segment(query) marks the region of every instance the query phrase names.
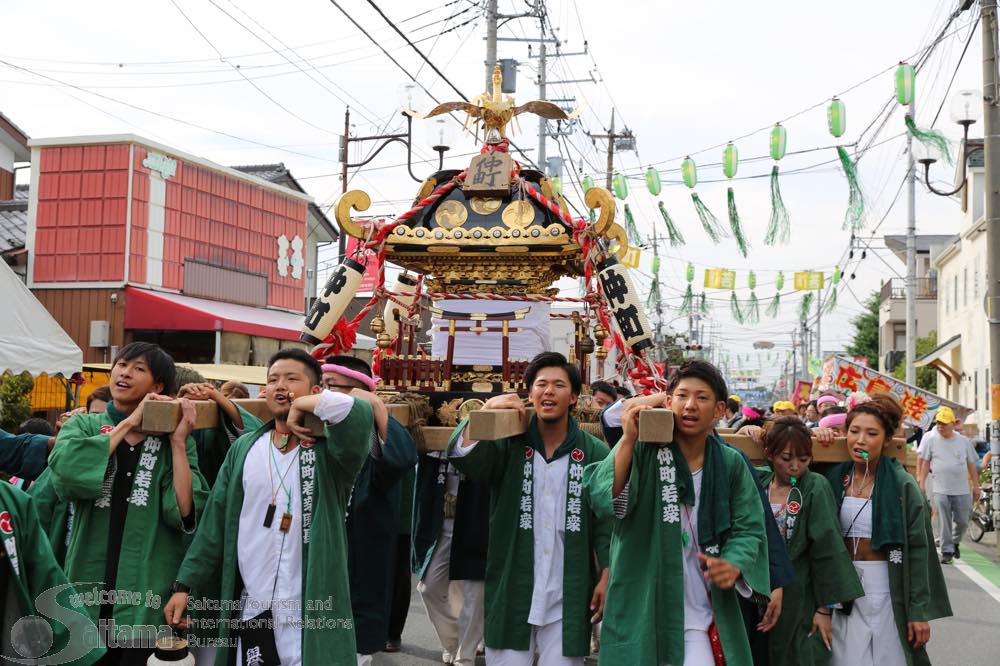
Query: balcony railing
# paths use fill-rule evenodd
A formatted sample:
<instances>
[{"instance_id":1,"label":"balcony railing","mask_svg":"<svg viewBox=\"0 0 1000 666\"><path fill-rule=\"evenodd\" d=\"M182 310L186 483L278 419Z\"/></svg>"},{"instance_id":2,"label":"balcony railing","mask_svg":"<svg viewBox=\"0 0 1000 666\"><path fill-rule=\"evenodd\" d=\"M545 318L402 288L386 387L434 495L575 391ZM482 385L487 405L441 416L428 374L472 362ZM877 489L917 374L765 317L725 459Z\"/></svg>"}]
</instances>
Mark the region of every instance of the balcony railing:
<instances>
[{"instance_id":1,"label":"balcony railing","mask_svg":"<svg viewBox=\"0 0 1000 666\"><path fill-rule=\"evenodd\" d=\"M880 304L890 299L897 299L904 300L906 297L906 284L904 278L893 278L883 283L881 290ZM932 300L937 298L937 277L925 277L915 279L916 299L928 299Z\"/></svg>"}]
</instances>

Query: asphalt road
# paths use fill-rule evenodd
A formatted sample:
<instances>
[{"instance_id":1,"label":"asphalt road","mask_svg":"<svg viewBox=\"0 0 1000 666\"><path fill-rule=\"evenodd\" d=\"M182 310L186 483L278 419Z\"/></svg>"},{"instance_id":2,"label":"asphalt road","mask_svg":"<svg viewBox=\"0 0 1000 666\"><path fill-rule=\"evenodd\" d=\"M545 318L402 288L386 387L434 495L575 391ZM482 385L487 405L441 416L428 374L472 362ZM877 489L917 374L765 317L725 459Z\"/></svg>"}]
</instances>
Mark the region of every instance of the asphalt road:
<instances>
[{"instance_id":1,"label":"asphalt road","mask_svg":"<svg viewBox=\"0 0 1000 666\"><path fill-rule=\"evenodd\" d=\"M934 666L994 666L1000 664L1000 602L985 591L956 566L945 565L944 571L955 617L933 621L931 627L931 638L928 651ZM391 655L382 652L374 657L375 666L427 666L440 663L440 648L419 596L414 590L403 638L403 652ZM996 592L1000 597L1000 566L997 562L996 533L986 534L981 544L963 543L964 563L974 563L976 571L985 578L993 578ZM481 657L477 663L485 664Z\"/></svg>"}]
</instances>

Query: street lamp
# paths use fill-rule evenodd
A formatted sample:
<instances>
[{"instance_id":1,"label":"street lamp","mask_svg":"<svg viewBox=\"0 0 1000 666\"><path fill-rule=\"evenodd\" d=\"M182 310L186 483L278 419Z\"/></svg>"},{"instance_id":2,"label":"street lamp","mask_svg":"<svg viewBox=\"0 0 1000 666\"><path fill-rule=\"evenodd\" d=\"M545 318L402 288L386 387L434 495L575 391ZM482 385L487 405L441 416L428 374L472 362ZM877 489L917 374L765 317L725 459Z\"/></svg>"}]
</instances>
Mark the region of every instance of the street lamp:
<instances>
[{"instance_id":1,"label":"street lamp","mask_svg":"<svg viewBox=\"0 0 1000 666\"><path fill-rule=\"evenodd\" d=\"M962 145L963 147L963 159L976 152L982 150L982 146L975 146L971 150L967 150L969 127L982 118L982 92L974 90L965 90L957 93L950 103L950 113L953 120L962 127L963 133ZM961 184L953 190L948 192L938 190L931 185L929 178L929 170L931 165L937 161L937 157L930 151L925 148L921 147L918 153L919 157L916 161L923 165L925 185L933 193L940 196L952 196L963 190L967 183L967 173L963 164L962 172L963 176Z\"/></svg>"},{"instance_id":2,"label":"street lamp","mask_svg":"<svg viewBox=\"0 0 1000 666\"><path fill-rule=\"evenodd\" d=\"M444 153L450 149L453 138L453 124L445 117L439 117L430 122L427 137L429 146L439 154L439 164L438 171L443 170L443 163Z\"/></svg>"}]
</instances>

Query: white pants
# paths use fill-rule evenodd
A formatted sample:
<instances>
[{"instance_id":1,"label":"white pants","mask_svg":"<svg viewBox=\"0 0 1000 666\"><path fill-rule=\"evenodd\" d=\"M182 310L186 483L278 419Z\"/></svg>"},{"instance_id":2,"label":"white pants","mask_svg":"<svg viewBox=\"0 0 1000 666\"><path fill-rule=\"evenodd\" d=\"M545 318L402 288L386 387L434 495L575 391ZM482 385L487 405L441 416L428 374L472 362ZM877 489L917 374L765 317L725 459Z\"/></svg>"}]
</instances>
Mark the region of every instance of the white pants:
<instances>
[{"instance_id":1,"label":"white pants","mask_svg":"<svg viewBox=\"0 0 1000 666\"><path fill-rule=\"evenodd\" d=\"M715 662L708 633L707 631L695 629L685 629L684 638L684 662L683 666L714 666Z\"/></svg>"},{"instance_id":2,"label":"white pants","mask_svg":"<svg viewBox=\"0 0 1000 666\"><path fill-rule=\"evenodd\" d=\"M905 666L906 658L894 618L889 583L888 562L853 562L861 580L866 595L855 600L851 614L846 616L838 611L833 612L832 632L833 636L832 657L832 666Z\"/></svg>"},{"instance_id":3,"label":"white pants","mask_svg":"<svg viewBox=\"0 0 1000 666\"><path fill-rule=\"evenodd\" d=\"M445 519L434 553L423 578L417 586L429 618L437 634L443 650L453 655L455 666L471 666L475 663L477 646L483 638L484 626L485 586L483 581L450 581L449 570L453 527L454 519Z\"/></svg>"},{"instance_id":4,"label":"white pants","mask_svg":"<svg viewBox=\"0 0 1000 666\"><path fill-rule=\"evenodd\" d=\"M486 648L486 661L489 666L532 666L534 662L534 656L537 651L538 657L538 666L584 666L584 657L564 657L562 653L563 634L563 624L561 619L543 626L532 626L529 647L526 651Z\"/></svg>"}]
</instances>

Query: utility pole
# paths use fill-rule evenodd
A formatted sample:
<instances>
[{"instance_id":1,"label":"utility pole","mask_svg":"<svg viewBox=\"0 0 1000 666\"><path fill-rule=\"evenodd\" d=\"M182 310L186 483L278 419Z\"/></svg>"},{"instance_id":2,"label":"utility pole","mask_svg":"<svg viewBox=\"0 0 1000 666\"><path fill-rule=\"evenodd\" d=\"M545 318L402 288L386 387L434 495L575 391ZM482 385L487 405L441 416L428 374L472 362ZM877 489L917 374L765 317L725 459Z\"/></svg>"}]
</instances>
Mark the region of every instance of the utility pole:
<instances>
[{"instance_id":1,"label":"utility pole","mask_svg":"<svg viewBox=\"0 0 1000 666\"><path fill-rule=\"evenodd\" d=\"M487 0L486 11L486 19L487 29L486 44L485 81L486 81L484 90L492 91L492 76L494 68L497 62L497 38L498 16L498 0Z\"/></svg>"},{"instance_id":2,"label":"utility pole","mask_svg":"<svg viewBox=\"0 0 1000 666\"><path fill-rule=\"evenodd\" d=\"M981 0L981 19L983 62L984 125L985 216L987 239L987 257L988 295L987 314L989 325L991 390L989 399L991 408L990 445L992 453L991 468L994 480L1000 479L1000 317L1000 228L1000 165L997 161L1000 156L1000 113L998 109L997 52L997 0ZM992 501L994 524L1000 524L1000 483L994 481Z\"/></svg>"},{"instance_id":3,"label":"utility pole","mask_svg":"<svg viewBox=\"0 0 1000 666\"><path fill-rule=\"evenodd\" d=\"M614 156L616 145L616 141L620 139L634 141L634 136L631 131L626 128L622 133L615 133L615 112L612 108L610 129L608 134L600 135L590 135L592 140L596 143L596 139L605 139L608 141L607 160L606 188L612 191L612 181L614 170Z\"/></svg>"},{"instance_id":4,"label":"utility pole","mask_svg":"<svg viewBox=\"0 0 1000 666\"><path fill-rule=\"evenodd\" d=\"M817 291L817 303L816 314L817 318L815 330L815 352L815 358L822 362L821 328L822 308L822 291Z\"/></svg>"},{"instance_id":5,"label":"utility pole","mask_svg":"<svg viewBox=\"0 0 1000 666\"><path fill-rule=\"evenodd\" d=\"M905 382L915 386L916 294L916 213L915 209L916 189L916 162L914 158L912 133L907 132L907 156L908 162L907 189L908 215L906 241L907 270L905 280L906 299L905 304L905 365ZM915 94L907 113L915 122Z\"/></svg>"},{"instance_id":6,"label":"utility pole","mask_svg":"<svg viewBox=\"0 0 1000 666\"><path fill-rule=\"evenodd\" d=\"M342 186L342 194L347 193L348 183L348 170L349 154L348 150L350 141L350 119L349 106L345 110L345 129L341 146L341 152L342 170L341 174ZM338 243L339 261L343 262L346 252L346 234L341 230L338 236Z\"/></svg>"}]
</instances>

